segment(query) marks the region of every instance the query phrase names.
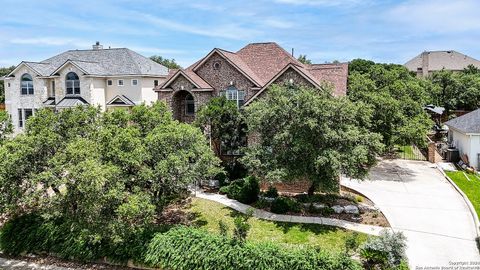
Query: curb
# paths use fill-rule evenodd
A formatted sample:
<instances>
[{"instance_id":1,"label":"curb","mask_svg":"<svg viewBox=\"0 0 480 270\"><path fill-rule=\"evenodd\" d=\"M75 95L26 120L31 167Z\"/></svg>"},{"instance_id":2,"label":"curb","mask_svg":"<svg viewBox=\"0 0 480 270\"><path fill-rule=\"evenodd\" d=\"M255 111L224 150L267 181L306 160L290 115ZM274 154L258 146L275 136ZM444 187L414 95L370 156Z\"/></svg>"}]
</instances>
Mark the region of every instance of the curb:
<instances>
[{"instance_id":1,"label":"curb","mask_svg":"<svg viewBox=\"0 0 480 270\"><path fill-rule=\"evenodd\" d=\"M477 237L480 237L480 223L479 218L473 206L468 198L465 194L455 183L455 182L448 177L441 167L436 164L436 167L441 173L456 190L462 197L465 202L467 205L474 221L476 232Z\"/></svg>"}]
</instances>

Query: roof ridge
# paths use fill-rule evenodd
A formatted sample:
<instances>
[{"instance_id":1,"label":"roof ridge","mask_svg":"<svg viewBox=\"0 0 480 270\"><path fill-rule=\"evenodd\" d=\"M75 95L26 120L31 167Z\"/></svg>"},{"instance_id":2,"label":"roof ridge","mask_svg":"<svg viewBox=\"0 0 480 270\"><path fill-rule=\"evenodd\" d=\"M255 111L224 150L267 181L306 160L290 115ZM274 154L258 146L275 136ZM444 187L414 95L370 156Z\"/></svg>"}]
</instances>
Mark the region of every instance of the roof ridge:
<instances>
[{"instance_id":1,"label":"roof ridge","mask_svg":"<svg viewBox=\"0 0 480 270\"><path fill-rule=\"evenodd\" d=\"M137 72L141 74L142 73L142 69L141 68L137 62L134 58L131 53L132 51L128 49L126 49L127 53L130 57L137 69Z\"/></svg>"}]
</instances>

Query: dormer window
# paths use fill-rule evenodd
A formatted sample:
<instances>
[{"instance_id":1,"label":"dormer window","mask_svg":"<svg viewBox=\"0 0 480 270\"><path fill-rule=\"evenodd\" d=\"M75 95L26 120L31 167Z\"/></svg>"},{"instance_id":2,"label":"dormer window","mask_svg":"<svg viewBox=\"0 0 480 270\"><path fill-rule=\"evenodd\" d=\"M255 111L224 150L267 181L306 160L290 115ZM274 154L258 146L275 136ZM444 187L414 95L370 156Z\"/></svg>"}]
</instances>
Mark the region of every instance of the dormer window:
<instances>
[{"instance_id":1,"label":"dormer window","mask_svg":"<svg viewBox=\"0 0 480 270\"><path fill-rule=\"evenodd\" d=\"M21 80L21 94L24 95L33 95L34 93L34 89L32 76L31 75L26 73L27 74L22 75Z\"/></svg>"},{"instance_id":2,"label":"dormer window","mask_svg":"<svg viewBox=\"0 0 480 270\"><path fill-rule=\"evenodd\" d=\"M80 95L80 83L79 78L77 74L73 72L69 72L66 76L66 94L69 95Z\"/></svg>"}]
</instances>

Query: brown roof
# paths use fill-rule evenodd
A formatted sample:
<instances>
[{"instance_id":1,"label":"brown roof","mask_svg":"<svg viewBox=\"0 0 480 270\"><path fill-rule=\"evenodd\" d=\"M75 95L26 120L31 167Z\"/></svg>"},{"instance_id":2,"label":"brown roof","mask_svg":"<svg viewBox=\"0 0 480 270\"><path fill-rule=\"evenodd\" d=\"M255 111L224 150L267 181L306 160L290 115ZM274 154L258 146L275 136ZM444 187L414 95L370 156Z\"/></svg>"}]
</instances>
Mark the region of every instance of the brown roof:
<instances>
[{"instance_id":1,"label":"brown roof","mask_svg":"<svg viewBox=\"0 0 480 270\"><path fill-rule=\"evenodd\" d=\"M334 87L334 95L346 95L348 68L348 63L332 64L321 64L305 65L299 61L275 42L267 42L265 43L251 43L236 52L232 52L218 48L213 50L205 57L196 62L185 70L191 80L203 85L208 85L210 89L211 87L193 71L197 68L211 55L216 52L225 58L261 88L268 84L277 75L289 65L293 65L301 71L303 75L319 86L323 82L330 82ZM167 82L170 78L175 75L168 75Z\"/></svg>"},{"instance_id":2,"label":"brown roof","mask_svg":"<svg viewBox=\"0 0 480 270\"><path fill-rule=\"evenodd\" d=\"M189 69L180 70L176 69L178 70L171 70L171 71L167 77L166 81L162 84L154 88L154 90L157 90L166 88L172 81L171 79L176 76L179 73L185 77L193 83L197 88L202 89L214 89L209 84L194 72L193 71Z\"/></svg>"},{"instance_id":3,"label":"brown roof","mask_svg":"<svg viewBox=\"0 0 480 270\"><path fill-rule=\"evenodd\" d=\"M307 69L308 69L309 73L311 74L321 82L333 83L334 89L334 95L339 96L346 95L347 84L348 72L348 63L340 63L336 64L318 64L308 65Z\"/></svg>"}]
</instances>

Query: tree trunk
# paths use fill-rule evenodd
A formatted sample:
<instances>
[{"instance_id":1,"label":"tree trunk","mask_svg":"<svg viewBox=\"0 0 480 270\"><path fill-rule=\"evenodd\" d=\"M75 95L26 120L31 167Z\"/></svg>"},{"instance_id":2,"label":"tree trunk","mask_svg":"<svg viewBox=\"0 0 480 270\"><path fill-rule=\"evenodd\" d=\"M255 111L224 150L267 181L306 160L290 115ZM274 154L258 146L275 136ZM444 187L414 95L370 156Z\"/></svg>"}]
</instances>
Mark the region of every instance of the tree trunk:
<instances>
[{"instance_id":1,"label":"tree trunk","mask_svg":"<svg viewBox=\"0 0 480 270\"><path fill-rule=\"evenodd\" d=\"M314 182L312 182L311 185L308 190L308 196L313 196L316 188L316 186Z\"/></svg>"}]
</instances>

